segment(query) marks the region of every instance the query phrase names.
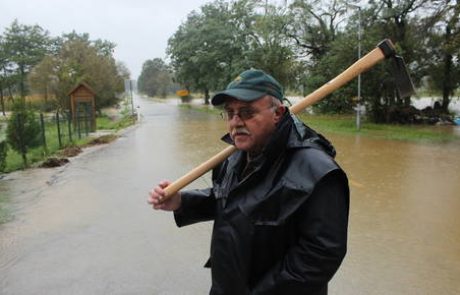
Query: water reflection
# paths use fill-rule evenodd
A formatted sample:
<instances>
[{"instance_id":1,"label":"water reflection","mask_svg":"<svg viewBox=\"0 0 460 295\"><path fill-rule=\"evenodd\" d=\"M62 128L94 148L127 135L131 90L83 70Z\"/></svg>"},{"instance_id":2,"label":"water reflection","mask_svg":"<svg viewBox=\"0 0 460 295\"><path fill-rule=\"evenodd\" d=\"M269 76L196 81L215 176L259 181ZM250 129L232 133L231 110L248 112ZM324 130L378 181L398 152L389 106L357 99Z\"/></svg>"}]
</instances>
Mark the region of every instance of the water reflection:
<instances>
[{"instance_id":1,"label":"water reflection","mask_svg":"<svg viewBox=\"0 0 460 295\"><path fill-rule=\"evenodd\" d=\"M364 290L360 294L457 294L460 289L460 284L453 278L460 275L460 218L457 212L460 208L460 185L459 181L460 149L457 144L419 144L378 140L372 140L365 138L344 138L331 136L339 152L338 159L348 173L351 179L361 185L352 185L352 192L349 254L341 271L343 279L336 279L334 286L339 294L355 294L353 290Z\"/></svg>"}]
</instances>

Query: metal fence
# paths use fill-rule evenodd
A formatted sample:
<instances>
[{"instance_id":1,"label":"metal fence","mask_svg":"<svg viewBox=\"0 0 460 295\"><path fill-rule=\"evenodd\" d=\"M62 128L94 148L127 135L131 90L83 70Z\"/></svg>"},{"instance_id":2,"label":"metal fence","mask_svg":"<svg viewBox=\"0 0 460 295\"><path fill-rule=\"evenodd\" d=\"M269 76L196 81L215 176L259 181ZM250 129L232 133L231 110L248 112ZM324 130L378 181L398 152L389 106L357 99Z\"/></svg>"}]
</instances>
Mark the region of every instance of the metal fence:
<instances>
[{"instance_id":1,"label":"metal fence","mask_svg":"<svg viewBox=\"0 0 460 295\"><path fill-rule=\"evenodd\" d=\"M75 139L80 139L84 137L88 136L91 130L91 108L83 107L78 109L73 121L72 118L72 114L68 111L58 111L50 117L46 123L42 123L42 132L46 138L46 131L52 131L53 125L55 126L56 130L56 136L58 140L59 148L61 148L74 142ZM53 132L49 132L47 133L53 134Z\"/></svg>"},{"instance_id":2,"label":"metal fence","mask_svg":"<svg viewBox=\"0 0 460 295\"><path fill-rule=\"evenodd\" d=\"M73 144L75 140L81 139L84 137L88 136L91 130L91 110L85 107L80 109L73 121L70 111L57 111L54 113L39 113L40 137L40 144L45 149L45 153L47 153L50 144L56 145L60 148ZM23 124L23 118L18 114L14 126L18 126L19 129ZM16 134L20 137L23 132L17 130ZM29 142L25 139L19 139L19 142Z\"/></svg>"},{"instance_id":3,"label":"metal fence","mask_svg":"<svg viewBox=\"0 0 460 295\"><path fill-rule=\"evenodd\" d=\"M61 148L67 143L72 143L73 139L72 120L70 113L71 112L61 112L57 111L54 115L54 117L50 123L52 124L54 123L56 127L58 143L60 148ZM42 130L46 130L44 126L42 126Z\"/></svg>"},{"instance_id":4,"label":"metal fence","mask_svg":"<svg viewBox=\"0 0 460 295\"><path fill-rule=\"evenodd\" d=\"M70 111L57 111L54 113L41 113L31 122L27 122L29 119L20 114L16 115L13 120L8 123L12 125L14 129L14 144L16 151L26 159L26 155L30 153L37 155L45 156L52 152L74 144L78 140L88 136L91 131L92 117L91 109L86 107L81 107L73 120ZM4 121L0 131L0 172L5 171L6 159L7 137L6 133L7 125ZM25 131L29 128L34 131ZM30 125L36 126L31 128ZM8 144L13 147L12 143Z\"/></svg>"},{"instance_id":5,"label":"metal fence","mask_svg":"<svg viewBox=\"0 0 460 295\"><path fill-rule=\"evenodd\" d=\"M78 134L79 138L81 138L83 132L87 136L89 132L92 128L93 109L91 104L86 102L78 102L76 106L76 111L74 121L76 131Z\"/></svg>"}]
</instances>

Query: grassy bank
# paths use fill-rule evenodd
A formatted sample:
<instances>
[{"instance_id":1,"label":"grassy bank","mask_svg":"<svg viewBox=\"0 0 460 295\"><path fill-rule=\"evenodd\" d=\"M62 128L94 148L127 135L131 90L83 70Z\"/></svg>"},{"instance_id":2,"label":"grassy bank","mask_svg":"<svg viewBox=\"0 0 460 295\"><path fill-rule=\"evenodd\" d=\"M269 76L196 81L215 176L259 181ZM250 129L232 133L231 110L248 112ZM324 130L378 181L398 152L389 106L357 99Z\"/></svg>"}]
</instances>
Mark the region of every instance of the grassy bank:
<instances>
[{"instance_id":1,"label":"grassy bank","mask_svg":"<svg viewBox=\"0 0 460 295\"><path fill-rule=\"evenodd\" d=\"M355 124L355 117L351 115L318 115L300 114L300 119L314 129L322 133L332 133L346 135L357 135L380 139L417 142L426 142L439 143L456 141L460 141L460 137L449 131L450 126L405 125L378 124L362 121L360 130L358 131ZM181 107L197 109L197 111L210 113L218 115L222 110L205 106L185 105Z\"/></svg>"},{"instance_id":2,"label":"grassy bank","mask_svg":"<svg viewBox=\"0 0 460 295\"><path fill-rule=\"evenodd\" d=\"M120 117L100 116L102 117L97 118L97 123L98 129L109 130L113 130L118 131L134 124L135 122L137 120L128 113L122 113Z\"/></svg>"},{"instance_id":3,"label":"grassy bank","mask_svg":"<svg viewBox=\"0 0 460 295\"><path fill-rule=\"evenodd\" d=\"M357 130L354 116L336 116L314 115L301 115L300 118L310 126L322 132L328 132L349 135L358 135L374 138L392 140L418 142L431 142L436 143L456 141L460 140L460 137L454 134L449 130L450 126L413 125L376 124L365 121L361 123L361 129Z\"/></svg>"},{"instance_id":4,"label":"grassy bank","mask_svg":"<svg viewBox=\"0 0 460 295\"><path fill-rule=\"evenodd\" d=\"M45 126L46 140L46 149L42 146L28 150L27 157L29 165L33 167L44 160L55 155L64 149L73 146L82 147L91 144L91 142L95 140L94 136L82 136L82 138L78 138L77 133L72 136L73 141L71 142L66 138L60 147L56 127L55 125ZM117 116L102 115L96 119L97 130L107 130L114 133L119 130L127 127L135 123L135 119L127 113L125 114L117 114ZM19 153L10 148L9 147L6 160L6 173L22 169L24 169L22 157Z\"/></svg>"}]
</instances>

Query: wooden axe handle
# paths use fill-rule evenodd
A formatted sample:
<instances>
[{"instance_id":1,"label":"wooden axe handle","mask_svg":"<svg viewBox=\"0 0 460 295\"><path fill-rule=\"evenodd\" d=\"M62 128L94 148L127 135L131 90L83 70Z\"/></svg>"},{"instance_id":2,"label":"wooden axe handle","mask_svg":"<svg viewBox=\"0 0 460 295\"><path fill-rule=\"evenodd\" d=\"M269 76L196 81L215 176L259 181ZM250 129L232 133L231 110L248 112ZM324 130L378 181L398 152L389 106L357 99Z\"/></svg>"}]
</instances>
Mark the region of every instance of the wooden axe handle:
<instances>
[{"instance_id":1,"label":"wooden axe handle","mask_svg":"<svg viewBox=\"0 0 460 295\"><path fill-rule=\"evenodd\" d=\"M356 62L336 77L325 84L292 106L290 108L291 113L296 114L308 107L319 101L348 82L369 69L384 59L387 56L379 46L374 49ZM161 200L164 201L186 186L212 169L229 157L232 153L236 151L235 147L231 145L226 148L217 154L193 169L189 172L165 188L165 197ZM394 49L394 45L388 39L379 44L385 43L388 46Z\"/></svg>"},{"instance_id":2,"label":"wooden axe handle","mask_svg":"<svg viewBox=\"0 0 460 295\"><path fill-rule=\"evenodd\" d=\"M212 169L222 162L237 150L235 146L230 145L209 159L193 169L169 185L164 189L165 193L165 197L161 200L163 201L167 199L172 195L179 191L181 189L186 186Z\"/></svg>"}]
</instances>

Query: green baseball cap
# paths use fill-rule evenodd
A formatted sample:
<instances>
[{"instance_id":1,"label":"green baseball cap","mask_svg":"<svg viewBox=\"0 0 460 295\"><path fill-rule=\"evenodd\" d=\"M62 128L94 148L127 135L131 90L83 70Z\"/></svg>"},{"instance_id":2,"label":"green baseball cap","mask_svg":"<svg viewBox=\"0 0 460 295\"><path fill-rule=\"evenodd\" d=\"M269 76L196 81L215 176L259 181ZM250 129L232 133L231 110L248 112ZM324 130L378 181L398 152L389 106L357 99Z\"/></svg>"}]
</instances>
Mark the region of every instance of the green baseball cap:
<instances>
[{"instance_id":1,"label":"green baseball cap","mask_svg":"<svg viewBox=\"0 0 460 295\"><path fill-rule=\"evenodd\" d=\"M283 88L279 82L270 75L261 70L251 69L243 72L231 82L228 85L225 90L217 93L212 97L211 101L213 105L219 105L225 102L226 99L231 98L246 102L250 102L258 99L266 95L270 95L282 101L284 96L283 92Z\"/></svg>"}]
</instances>

